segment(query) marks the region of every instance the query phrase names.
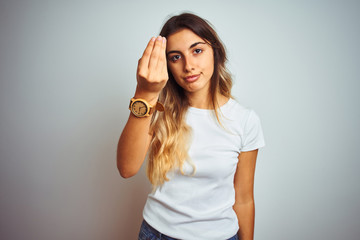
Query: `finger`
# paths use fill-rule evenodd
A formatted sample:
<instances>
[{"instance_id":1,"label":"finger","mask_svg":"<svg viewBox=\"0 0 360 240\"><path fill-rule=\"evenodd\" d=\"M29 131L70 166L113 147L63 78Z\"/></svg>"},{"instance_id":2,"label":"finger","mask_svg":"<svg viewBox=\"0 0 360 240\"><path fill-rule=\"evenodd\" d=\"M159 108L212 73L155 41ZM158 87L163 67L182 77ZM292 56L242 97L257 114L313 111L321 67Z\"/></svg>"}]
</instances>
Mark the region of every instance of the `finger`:
<instances>
[{"instance_id":1,"label":"finger","mask_svg":"<svg viewBox=\"0 0 360 240\"><path fill-rule=\"evenodd\" d=\"M162 48L158 64L160 69L162 73L165 71L167 76L167 64L166 51L166 47L167 41L165 37L164 36L163 41Z\"/></svg>"},{"instance_id":2,"label":"finger","mask_svg":"<svg viewBox=\"0 0 360 240\"><path fill-rule=\"evenodd\" d=\"M154 70L157 66L158 62L162 47L163 42L163 38L160 36L158 36L155 42L155 44L149 60L149 69L153 69Z\"/></svg>"},{"instance_id":3,"label":"finger","mask_svg":"<svg viewBox=\"0 0 360 240\"><path fill-rule=\"evenodd\" d=\"M154 45L156 38L154 37L152 37L144 51L142 57L139 61L139 65L138 63L139 68L143 66L144 66L148 67L149 63L149 60L154 47Z\"/></svg>"}]
</instances>

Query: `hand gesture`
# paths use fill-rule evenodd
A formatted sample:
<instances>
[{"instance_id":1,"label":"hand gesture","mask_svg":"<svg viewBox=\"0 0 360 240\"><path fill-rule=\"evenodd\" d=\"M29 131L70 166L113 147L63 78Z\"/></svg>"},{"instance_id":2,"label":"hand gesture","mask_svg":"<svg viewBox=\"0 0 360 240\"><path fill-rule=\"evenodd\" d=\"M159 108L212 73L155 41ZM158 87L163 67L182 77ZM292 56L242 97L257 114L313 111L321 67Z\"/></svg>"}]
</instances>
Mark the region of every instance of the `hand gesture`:
<instances>
[{"instance_id":1,"label":"hand gesture","mask_svg":"<svg viewBox=\"0 0 360 240\"><path fill-rule=\"evenodd\" d=\"M156 38L154 36L149 42L141 58L139 59L137 71L137 81L138 83L135 95L146 99L152 102L156 102L161 91L164 87L168 79L166 55L165 48L166 50L166 38L160 36Z\"/></svg>"}]
</instances>

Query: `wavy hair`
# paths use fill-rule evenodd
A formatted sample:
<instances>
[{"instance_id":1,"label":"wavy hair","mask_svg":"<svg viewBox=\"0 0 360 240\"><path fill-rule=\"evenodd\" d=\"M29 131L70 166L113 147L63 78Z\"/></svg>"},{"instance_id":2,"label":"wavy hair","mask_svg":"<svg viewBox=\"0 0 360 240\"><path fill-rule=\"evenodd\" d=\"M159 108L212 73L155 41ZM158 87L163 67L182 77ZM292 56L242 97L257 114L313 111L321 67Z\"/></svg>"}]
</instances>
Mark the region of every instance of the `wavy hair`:
<instances>
[{"instance_id":1,"label":"wavy hair","mask_svg":"<svg viewBox=\"0 0 360 240\"><path fill-rule=\"evenodd\" d=\"M166 110L162 113L154 112L150 128L153 135L148 156L147 175L154 189L169 180L167 173L175 168L179 168L180 172L184 175L183 165L187 160L192 166L195 174L195 168L188 156L188 150L190 145L191 133L191 127L186 124L185 118L189 103L184 91L176 82L168 67L169 80L160 94L159 99L165 106ZM172 34L182 29L189 29L211 45L214 53L214 71L210 83L210 90L211 101L217 120L221 125L218 111L219 105L217 97L217 93L229 98L231 94L232 81L230 73L226 69L225 64L227 60L225 48L210 23L198 16L190 13L185 13L171 17L164 25L159 35L167 38Z\"/></svg>"}]
</instances>

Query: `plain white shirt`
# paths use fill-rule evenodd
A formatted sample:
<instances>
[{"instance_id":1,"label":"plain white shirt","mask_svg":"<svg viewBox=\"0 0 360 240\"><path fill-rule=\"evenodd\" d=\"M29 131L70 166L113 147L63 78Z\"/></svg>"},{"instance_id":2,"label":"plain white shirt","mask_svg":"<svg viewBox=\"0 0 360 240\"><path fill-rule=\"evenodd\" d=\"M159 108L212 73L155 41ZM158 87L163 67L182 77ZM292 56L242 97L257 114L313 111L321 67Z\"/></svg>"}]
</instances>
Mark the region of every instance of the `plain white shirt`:
<instances>
[{"instance_id":1,"label":"plain white shirt","mask_svg":"<svg viewBox=\"0 0 360 240\"><path fill-rule=\"evenodd\" d=\"M222 127L217 121L213 110L200 109L189 107L185 121L192 127L192 137L189 155L196 168L195 174L191 176L193 168L188 162L184 166L185 176L177 168L167 174L170 180L166 182L153 193L149 194L143 213L144 219L154 228L164 234L174 238L188 240L216 240L227 239L235 235L238 230L238 223L236 214L232 207L235 202L235 191L233 183L238 161L238 157L241 152L255 150L265 145L261 126L259 118L254 111L244 108L233 99L229 99L227 103L222 106L219 113Z\"/></svg>"}]
</instances>

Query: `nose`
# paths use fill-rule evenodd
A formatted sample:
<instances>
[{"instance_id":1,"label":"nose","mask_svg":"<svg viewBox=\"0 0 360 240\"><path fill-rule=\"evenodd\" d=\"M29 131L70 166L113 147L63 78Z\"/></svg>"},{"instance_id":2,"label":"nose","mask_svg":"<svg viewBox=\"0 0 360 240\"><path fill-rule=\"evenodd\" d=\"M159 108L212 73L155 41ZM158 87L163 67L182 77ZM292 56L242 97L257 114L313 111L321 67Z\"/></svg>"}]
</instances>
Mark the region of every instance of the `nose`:
<instances>
[{"instance_id":1,"label":"nose","mask_svg":"<svg viewBox=\"0 0 360 240\"><path fill-rule=\"evenodd\" d=\"M192 61L191 56L186 56L182 57L184 58L184 72L190 72L194 70L195 69L194 66L193 59Z\"/></svg>"}]
</instances>

